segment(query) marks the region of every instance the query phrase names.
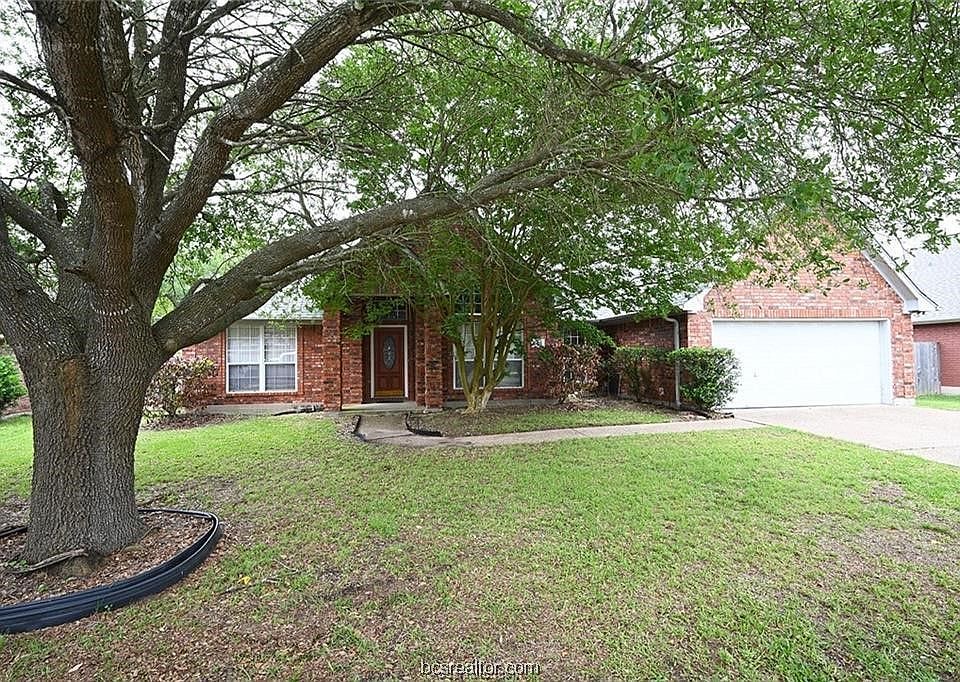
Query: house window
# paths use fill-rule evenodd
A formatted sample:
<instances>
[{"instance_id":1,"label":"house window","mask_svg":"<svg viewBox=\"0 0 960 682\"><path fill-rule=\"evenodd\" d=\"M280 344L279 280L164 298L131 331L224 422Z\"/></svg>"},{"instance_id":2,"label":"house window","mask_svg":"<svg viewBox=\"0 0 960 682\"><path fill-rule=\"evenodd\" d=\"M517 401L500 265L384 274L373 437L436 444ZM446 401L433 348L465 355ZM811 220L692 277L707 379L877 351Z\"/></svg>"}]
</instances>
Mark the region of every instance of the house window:
<instances>
[{"instance_id":1,"label":"house window","mask_svg":"<svg viewBox=\"0 0 960 682\"><path fill-rule=\"evenodd\" d=\"M482 311L482 297L480 291L467 294L462 294L458 297L457 306L457 311L464 314L479 315Z\"/></svg>"},{"instance_id":2,"label":"house window","mask_svg":"<svg viewBox=\"0 0 960 682\"><path fill-rule=\"evenodd\" d=\"M387 302L390 306L386 311L382 319L384 321L404 321L408 319L407 303L402 299L388 299Z\"/></svg>"},{"instance_id":3,"label":"house window","mask_svg":"<svg viewBox=\"0 0 960 682\"><path fill-rule=\"evenodd\" d=\"M564 331L563 336L563 343L569 346L576 346L576 347L584 345L585 340L579 330L570 328Z\"/></svg>"},{"instance_id":4,"label":"house window","mask_svg":"<svg viewBox=\"0 0 960 682\"><path fill-rule=\"evenodd\" d=\"M289 325L240 322L229 327L227 333L227 392L268 392L296 390L296 327Z\"/></svg>"},{"instance_id":5,"label":"house window","mask_svg":"<svg viewBox=\"0 0 960 682\"><path fill-rule=\"evenodd\" d=\"M517 330L514 335L507 357L505 375L497 385L497 388L522 388L524 372L524 348L522 331ZM466 370L468 378L472 374L475 358L475 350L471 330L472 325L468 323L461 328L461 335L464 345L464 355ZM453 381L454 389L462 389L463 385L454 351L453 368Z\"/></svg>"}]
</instances>

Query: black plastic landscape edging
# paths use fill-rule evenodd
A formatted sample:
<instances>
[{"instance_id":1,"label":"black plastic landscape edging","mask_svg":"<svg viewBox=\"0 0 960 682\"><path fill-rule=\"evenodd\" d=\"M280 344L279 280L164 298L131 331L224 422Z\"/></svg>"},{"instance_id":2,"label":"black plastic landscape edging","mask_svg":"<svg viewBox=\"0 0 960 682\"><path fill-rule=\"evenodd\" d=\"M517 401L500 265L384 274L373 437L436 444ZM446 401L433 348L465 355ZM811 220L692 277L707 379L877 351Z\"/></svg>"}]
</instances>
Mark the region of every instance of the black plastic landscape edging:
<instances>
[{"instance_id":1,"label":"black plastic landscape edging","mask_svg":"<svg viewBox=\"0 0 960 682\"><path fill-rule=\"evenodd\" d=\"M201 511L160 508L145 508L138 511L145 513L159 512L180 514L211 520L211 526L199 539L164 563L134 576L103 586L73 593L0 608L0 633L9 634L26 632L74 621L100 611L114 609L162 591L181 580L203 562L216 546L222 534L221 522L215 514ZM25 531L26 527L22 526L4 531L3 536Z\"/></svg>"}]
</instances>

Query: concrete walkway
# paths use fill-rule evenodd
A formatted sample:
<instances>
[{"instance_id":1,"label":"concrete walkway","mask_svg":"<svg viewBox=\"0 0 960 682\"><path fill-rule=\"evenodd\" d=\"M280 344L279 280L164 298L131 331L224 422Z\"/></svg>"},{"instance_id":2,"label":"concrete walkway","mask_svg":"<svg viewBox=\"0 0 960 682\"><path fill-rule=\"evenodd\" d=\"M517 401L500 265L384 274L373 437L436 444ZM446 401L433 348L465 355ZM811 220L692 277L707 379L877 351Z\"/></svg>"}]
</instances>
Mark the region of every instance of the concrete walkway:
<instances>
[{"instance_id":1,"label":"concrete walkway","mask_svg":"<svg viewBox=\"0 0 960 682\"><path fill-rule=\"evenodd\" d=\"M735 418L763 425L780 426L865 445L884 450L912 454L934 461L960 466L960 411L954 411L910 406L865 405L855 406L806 407L736 410Z\"/></svg>"},{"instance_id":2,"label":"concrete walkway","mask_svg":"<svg viewBox=\"0 0 960 682\"><path fill-rule=\"evenodd\" d=\"M452 446L458 447L499 446L517 444L530 444L572 439L595 438L657 433L674 433L759 428L759 424L738 419L727 419L682 421L648 424L586 427L463 437L433 437L413 434L406 427L405 416L401 414L365 415L360 417L356 432L364 441L414 447L429 447Z\"/></svg>"}]
</instances>

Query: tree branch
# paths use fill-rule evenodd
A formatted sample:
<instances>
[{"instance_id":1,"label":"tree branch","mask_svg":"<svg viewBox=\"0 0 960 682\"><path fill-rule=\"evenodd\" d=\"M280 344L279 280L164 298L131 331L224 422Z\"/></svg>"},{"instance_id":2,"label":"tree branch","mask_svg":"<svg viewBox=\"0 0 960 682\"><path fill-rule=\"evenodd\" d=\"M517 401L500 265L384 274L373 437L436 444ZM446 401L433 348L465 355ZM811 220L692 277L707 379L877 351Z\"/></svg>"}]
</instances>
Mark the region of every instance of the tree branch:
<instances>
[{"instance_id":1,"label":"tree branch","mask_svg":"<svg viewBox=\"0 0 960 682\"><path fill-rule=\"evenodd\" d=\"M8 216L18 225L29 233L38 238L61 267L77 266L80 259L80 250L77 244L72 240L71 236L60 224L46 217L26 203L4 182L0 180L0 212L4 212Z\"/></svg>"},{"instance_id":2,"label":"tree branch","mask_svg":"<svg viewBox=\"0 0 960 682\"><path fill-rule=\"evenodd\" d=\"M294 273L295 269L285 270L306 259L362 238L397 227L459 214L469 209L493 203L504 197L554 185L568 177L616 162L637 152L637 148L630 148L610 157L587 161L535 175L521 177L514 173L504 173L510 178L492 185L488 179L497 175L493 173L480 181L477 186L459 194L428 194L378 207L351 217L317 225L266 245L245 258L227 272L183 300L179 306L154 325L154 336L165 351L171 353L182 347L204 340L238 318L230 311L247 309L246 302L259 301L261 305L280 288L296 279L272 281L270 277L281 272Z\"/></svg>"},{"instance_id":3,"label":"tree branch","mask_svg":"<svg viewBox=\"0 0 960 682\"><path fill-rule=\"evenodd\" d=\"M345 48L355 43L363 33L392 19L424 10L450 10L496 23L515 35L537 53L561 63L583 65L625 78L642 80L672 92L680 86L641 64L608 59L558 45L527 20L483 2L471 0L453 0L441 4L401 0L373 0L368 2L340 4L311 26L286 52L265 68L259 77L225 105L202 134L192 161L172 201L164 211L155 230L137 246L135 268L145 285L158 289L165 272L176 253L179 241L199 213L229 161L232 149L250 125L267 117L281 106L313 76Z\"/></svg>"},{"instance_id":4,"label":"tree branch","mask_svg":"<svg viewBox=\"0 0 960 682\"><path fill-rule=\"evenodd\" d=\"M0 70L0 81L17 90L32 95L48 105L57 115L65 126L69 129L69 120L63 106L63 103L54 95L39 87L4 70Z\"/></svg>"},{"instance_id":5,"label":"tree branch","mask_svg":"<svg viewBox=\"0 0 960 682\"><path fill-rule=\"evenodd\" d=\"M6 341L11 345L19 358L29 358L35 363L52 362L59 352L71 347L70 334L57 315L55 306L28 270L27 266L14 250L9 239L4 204L0 203L0 317L3 321L3 330ZM25 372L30 371L32 367L24 367Z\"/></svg>"}]
</instances>

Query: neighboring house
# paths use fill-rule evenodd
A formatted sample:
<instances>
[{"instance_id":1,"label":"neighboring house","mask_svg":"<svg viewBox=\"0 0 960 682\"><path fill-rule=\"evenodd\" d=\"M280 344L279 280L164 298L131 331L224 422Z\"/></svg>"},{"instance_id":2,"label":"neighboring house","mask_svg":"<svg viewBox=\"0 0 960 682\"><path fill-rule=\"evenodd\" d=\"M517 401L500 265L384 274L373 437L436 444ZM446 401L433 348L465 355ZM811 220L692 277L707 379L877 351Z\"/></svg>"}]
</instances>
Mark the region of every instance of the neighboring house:
<instances>
[{"instance_id":1,"label":"neighboring house","mask_svg":"<svg viewBox=\"0 0 960 682\"><path fill-rule=\"evenodd\" d=\"M941 389L943 393L960 394L960 244L935 254L924 252L913 258L907 270L910 276L930 297L936 305L936 310L915 314L913 320L915 341L920 342L934 342L939 344Z\"/></svg>"},{"instance_id":2,"label":"neighboring house","mask_svg":"<svg viewBox=\"0 0 960 682\"><path fill-rule=\"evenodd\" d=\"M913 330L910 313L932 309L932 304L910 279L902 276L882 258L859 253L844 257L839 283L823 293L814 277L802 275L790 286L761 286L745 280L730 286L708 288L678 303L670 319L637 319L632 315L604 316L596 321L620 345L647 345L672 348L678 340L679 346L726 347L733 349L740 361L742 374L739 388L727 407L756 407L909 402L914 396ZM659 373L655 398L670 402L674 395L672 372ZM675 341L675 325L680 339Z\"/></svg>"},{"instance_id":3,"label":"neighboring house","mask_svg":"<svg viewBox=\"0 0 960 682\"><path fill-rule=\"evenodd\" d=\"M758 286L748 282L708 289L679 304L674 314L680 345L733 347L743 366L742 386L730 406L809 405L855 403L889 403L914 397L913 330L909 314L933 307L916 287L881 260L857 253L844 259L843 282L823 294L811 278L800 280L795 288ZM350 332L363 311L314 313L303 311L279 315L268 306L211 339L183 351L186 357L211 357L220 370L215 380L215 402L221 405L316 405L332 411L365 403L400 402L431 408L462 399L450 341L442 336L428 314L398 303L389 317L360 338ZM511 358L507 375L493 398L545 398L544 383L536 357L547 335L532 322L523 331L523 352ZM674 324L664 319L636 320L635 316L607 314L595 321L621 344L674 347ZM673 387L664 382L659 397L672 400Z\"/></svg>"}]
</instances>

